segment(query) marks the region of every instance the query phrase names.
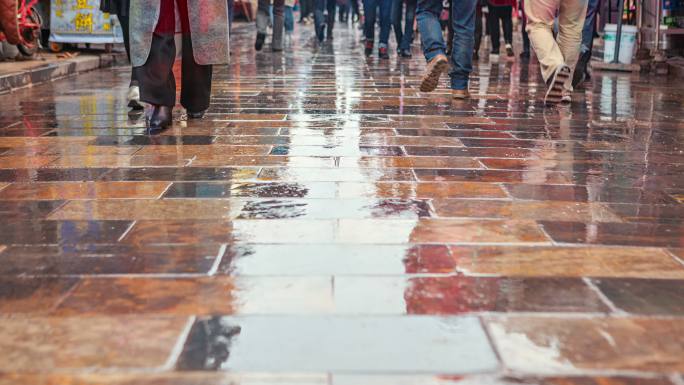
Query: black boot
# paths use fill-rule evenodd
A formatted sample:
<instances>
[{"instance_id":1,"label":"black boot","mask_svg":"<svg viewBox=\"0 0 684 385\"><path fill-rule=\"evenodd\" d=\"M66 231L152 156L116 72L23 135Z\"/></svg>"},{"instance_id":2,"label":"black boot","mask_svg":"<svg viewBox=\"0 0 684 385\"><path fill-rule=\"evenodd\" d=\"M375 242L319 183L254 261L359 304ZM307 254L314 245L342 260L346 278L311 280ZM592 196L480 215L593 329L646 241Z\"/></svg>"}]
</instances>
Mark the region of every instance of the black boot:
<instances>
[{"instance_id":1,"label":"black boot","mask_svg":"<svg viewBox=\"0 0 684 385\"><path fill-rule=\"evenodd\" d=\"M148 130L150 134L154 134L167 128L172 124L172 111L171 107L167 106L159 106L155 105L148 121Z\"/></svg>"},{"instance_id":2,"label":"black boot","mask_svg":"<svg viewBox=\"0 0 684 385\"><path fill-rule=\"evenodd\" d=\"M187 111L187 117L189 120L196 119L201 119L204 117L206 110L202 111L196 112Z\"/></svg>"},{"instance_id":3,"label":"black boot","mask_svg":"<svg viewBox=\"0 0 684 385\"><path fill-rule=\"evenodd\" d=\"M266 36L266 34L261 33L257 33L255 45L255 50L257 51L261 51L265 42Z\"/></svg>"},{"instance_id":4,"label":"black boot","mask_svg":"<svg viewBox=\"0 0 684 385\"><path fill-rule=\"evenodd\" d=\"M326 38L328 40L333 40L333 30L335 22L334 14L329 14L331 15L328 15L327 29Z\"/></svg>"},{"instance_id":5,"label":"black boot","mask_svg":"<svg viewBox=\"0 0 684 385\"><path fill-rule=\"evenodd\" d=\"M573 74L572 86L575 88L581 85L585 81L587 72L587 68L591 58L591 51L588 51L581 54L579 58Z\"/></svg>"},{"instance_id":6,"label":"black boot","mask_svg":"<svg viewBox=\"0 0 684 385\"><path fill-rule=\"evenodd\" d=\"M366 57L370 57L372 54L374 45L373 41L366 41L365 48L364 52Z\"/></svg>"}]
</instances>

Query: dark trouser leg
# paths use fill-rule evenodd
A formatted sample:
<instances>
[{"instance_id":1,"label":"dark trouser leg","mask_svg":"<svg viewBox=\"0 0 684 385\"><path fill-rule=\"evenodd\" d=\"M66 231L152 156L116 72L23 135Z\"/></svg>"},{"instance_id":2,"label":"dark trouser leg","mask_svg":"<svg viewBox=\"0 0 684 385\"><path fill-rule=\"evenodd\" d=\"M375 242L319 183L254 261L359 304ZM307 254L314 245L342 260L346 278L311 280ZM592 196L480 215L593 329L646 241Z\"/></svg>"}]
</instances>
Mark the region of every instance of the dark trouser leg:
<instances>
[{"instance_id":1,"label":"dark trouser leg","mask_svg":"<svg viewBox=\"0 0 684 385\"><path fill-rule=\"evenodd\" d=\"M512 44L513 36L512 10L512 6L504 6L506 7L501 7L500 11L500 17L502 20L504 36L504 40L506 44Z\"/></svg>"},{"instance_id":2,"label":"dark trouser leg","mask_svg":"<svg viewBox=\"0 0 684 385\"><path fill-rule=\"evenodd\" d=\"M369 42L372 44L375 38L375 29L377 10L378 2L375 0L364 0L364 31L367 43Z\"/></svg>"},{"instance_id":3,"label":"dark trouser leg","mask_svg":"<svg viewBox=\"0 0 684 385\"><path fill-rule=\"evenodd\" d=\"M392 10L391 15L392 27L394 31L397 45L397 48L400 49L403 36L402 25L401 21L402 19L403 4L403 0L392 0Z\"/></svg>"},{"instance_id":4,"label":"dark trouser leg","mask_svg":"<svg viewBox=\"0 0 684 385\"><path fill-rule=\"evenodd\" d=\"M193 55L191 36L185 33L182 38L182 72L181 105L190 112L201 112L208 109L210 102L212 75L212 65L200 65L195 62Z\"/></svg>"},{"instance_id":5,"label":"dark trouser leg","mask_svg":"<svg viewBox=\"0 0 684 385\"><path fill-rule=\"evenodd\" d=\"M229 31L232 30L232 25L234 18L234 0L227 0L228 8L229 16L228 14L229 20L228 19L229 24Z\"/></svg>"},{"instance_id":6,"label":"dark trouser leg","mask_svg":"<svg viewBox=\"0 0 684 385\"><path fill-rule=\"evenodd\" d=\"M404 28L404 32L401 43L401 48L403 49L410 50L413 39L413 33L415 17L417 1L415 0L406 0L405 21Z\"/></svg>"},{"instance_id":7,"label":"dark trouser leg","mask_svg":"<svg viewBox=\"0 0 684 385\"><path fill-rule=\"evenodd\" d=\"M453 0L449 0L449 9L447 10L449 15L447 25L447 39L446 46L447 54L451 54L453 47L454 30L453 29L453 15L451 11L451 10L453 6Z\"/></svg>"},{"instance_id":8,"label":"dark trouser leg","mask_svg":"<svg viewBox=\"0 0 684 385\"><path fill-rule=\"evenodd\" d=\"M273 0L273 24L272 47L273 50L282 50L283 46L284 20L284 12L285 4L284 0Z\"/></svg>"},{"instance_id":9,"label":"dark trouser leg","mask_svg":"<svg viewBox=\"0 0 684 385\"><path fill-rule=\"evenodd\" d=\"M451 88L455 90L460 90L467 89L469 77L472 70L472 56L474 45L475 16L476 0L453 0L451 9L454 33L454 39L451 57L451 69L449 74L451 78Z\"/></svg>"},{"instance_id":10,"label":"dark trouser leg","mask_svg":"<svg viewBox=\"0 0 684 385\"><path fill-rule=\"evenodd\" d=\"M327 35L329 39L332 35L332 32L334 27L335 21L335 17L337 5L335 0L327 0L327 9L328 13L327 22Z\"/></svg>"},{"instance_id":11,"label":"dark trouser leg","mask_svg":"<svg viewBox=\"0 0 684 385\"><path fill-rule=\"evenodd\" d=\"M388 47L388 44L391 27L391 18L392 4L392 0L380 0L380 24L381 28L380 32L379 41L381 47Z\"/></svg>"},{"instance_id":12,"label":"dark trouser leg","mask_svg":"<svg viewBox=\"0 0 684 385\"><path fill-rule=\"evenodd\" d=\"M138 80L140 88L140 99L144 102L155 105L160 105L172 107L175 105L175 98L176 84L172 68L174 63L176 51L173 34L160 34L154 33L152 41L150 51L147 61L143 66L133 68L133 76Z\"/></svg>"},{"instance_id":13,"label":"dark trouser leg","mask_svg":"<svg viewBox=\"0 0 684 385\"><path fill-rule=\"evenodd\" d=\"M527 22L527 17L523 10L522 21L522 32L523 48L523 52L529 53L530 51L530 41L529 36L526 30ZM520 7L523 8L524 10L524 7Z\"/></svg>"},{"instance_id":14,"label":"dark trouser leg","mask_svg":"<svg viewBox=\"0 0 684 385\"><path fill-rule=\"evenodd\" d=\"M490 37L492 46L491 52L494 54L499 54L500 48L500 28L499 17L500 19L499 10L500 7L493 6L489 6L489 16L488 20Z\"/></svg>"},{"instance_id":15,"label":"dark trouser leg","mask_svg":"<svg viewBox=\"0 0 684 385\"><path fill-rule=\"evenodd\" d=\"M350 0L353 13L356 17L360 17L359 0Z\"/></svg>"},{"instance_id":16,"label":"dark trouser leg","mask_svg":"<svg viewBox=\"0 0 684 385\"><path fill-rule=\"evenodd\" d=\"M326 4L326 0L315 0L314 15L314 23L316 35L319 40L322 41L324 37L324 26L325 22L324 17L324 13Z\"/></svg>"},{"instance_id":17,"label":"dark trouser leg","mask_svg":"<svg viewBox=\"0 0 684 385\"><path fill-rule=\"evenodd\" d=\"M483 16L482 12L482 8L479 4L476 6L475 29L475 42L474 51L478 53L480 48L482 39L483 29L482 16Z\"/></svg>"}]
</instances>

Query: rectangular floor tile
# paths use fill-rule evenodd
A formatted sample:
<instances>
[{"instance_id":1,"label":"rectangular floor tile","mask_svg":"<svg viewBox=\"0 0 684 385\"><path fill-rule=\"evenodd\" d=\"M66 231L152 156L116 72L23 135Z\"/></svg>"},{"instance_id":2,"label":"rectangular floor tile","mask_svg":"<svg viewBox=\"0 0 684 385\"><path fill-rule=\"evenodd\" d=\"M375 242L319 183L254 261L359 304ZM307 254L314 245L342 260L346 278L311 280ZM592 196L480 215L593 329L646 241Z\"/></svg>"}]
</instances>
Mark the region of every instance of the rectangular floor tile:
<instances>
[{"instance_id":1,"label":"rectangular floor tile","mask_svg":"<svg viewBox=\"0 0 684 385\"><path fill-rule=\"evenodd\" d=\"M55 161L58 158L55 156L36 156L8 155L6 156L0 156L0 169L7 169L30 168L38 168L43 167Z\"/></svg>"},{"instance_id":2,"label":"rectangular floor tile","mask_svg":"<svg viewBox=\"0 0 684 385\"><path fill-rule=\"evenodd\" d=\"M562 186L519 184L505 186L508 191L514 198L520 199L574 201L585 202L589 201L596 202L624 203L643 204L672 204L677 202L663 192L655 191L646 191L639 189L611 188L595 188L580 186Z\"/></svg>"},{"instance_id":3,"label":"rectangular floor tile","mask_svg":"<svg viewBox=\"0 0 684 385\"><path fill-rule=\"evenodd\" d=\"M229 251L224 258L219 269L222 274L239 275L293 275L297 276L320 275L393 275L427 273L454 273L455 264L447 247L440 245L346 245L324 244L294 244L290 245L266 244L240 244L238 245L229 245Z\"/></svg>"},{"instance_id":4,"label":"rectangular floor tile","mask_svg":"<svg viewBox=\"0 0 684 385\"><path fill-rule=\"evenodd\" d=\"M208 274L220 256L225 252L220 245L203 243L188 245L152 245L94 244L48 246L13 246L0 253L0 275L8 275L12 276L31 275L62 276L67 275L112 275L135 274Z\"/></svg>"},{"instance_id":5,"label":"rectangular floor tile","mask_svg":"<svg viewBox=\"0 0 684 385\"><path fill-rule=\"evenodd\" d=\"M68 221L46 220L18 220L13 222L12 226L0 233L0 244L10 245L17 244L66 244L89 243L115 243L132 223L128 221Z\"/></svg>"},{"instance_id":6,"label":"rectangular floor tile","mask_svg":"<svg viewBox=\"0 0 684 385\"><path fill-rule=\"evenodd\" d=\"M187 326L189 319L185 317L148 317L137 315L131 317L61 318L0 318L0 351L4 352L0 357L0 372L39 372L89 370L158 370L164 368L171 357L175 346Z\"/></svg>"},{"instance_id":7,"label":"rectangular floor tile","mask_svg":"<svg viewBox=\"0 0 684 385\"><path fill-rule=\"evenodd\" d=\"M5 220L36 220L45 218L54 211L66 203L63 201L48 201L34 200L21 202L2 200L0 203L0 217Z\"/></svg>"},{"instance_id":8,"label":"rectangular floor tile","mask_svg":"<svg viewBox=\"0 0 684 385\"><path fill-rule=\"evenodd\" d=\"M684 315L684 279L680 280L650 279L602 279L594 281L596 285L607 298L618 308L629 313L649 315L675 315L679 316Z\"/></svg>"},{"instance_id":9,"label":"rectangular floor tile","mask_svg":"<svg viewBox=\"0 0 684 385\"><path fill-rule=\"evenodd\" d=\"M327 314L334 311L334 307L331 277L319 277L289 278L285 277L237 278L223 277L201 278L144 278L95 278L85 279L55 311L57 315L86 316L128 314L162 314L185 315L240 314Z\"/></svg>"},{"instance_id":10,"label":"rectangular floor tile","mask_svg":"<svg viewBox=\"0 0 684 385\"><path fill-rule=\"evenodd\" d=\"M501 201L469 199L465 200L447 199L434 199L433 204L437 217L460 217L545 220L556 220L567 221L571 220L591 222L621 222L620 218L614 214L604 205L600 203L563 202L545 201L541 202L521 201Z\"/></svg>"},{"instance_id":11,"label":"rectangular floor tile","mask_svg":"<svg viewBox=\"0 0 684 385\"><path fill-rule=\"evenodd\" d=\"M399 182L393 183L389 182L371 183L340 182L339 185L339 198L368 197L403 198L506 198L509 197L499 185L492 183L462 182Z\"/></svg>"},{"instance_id":12,"label":"rectangular floor tile","mask_svg":"<svg viewBox=\"0 0 684 385\"><path fill-rule=\"evenodd\" d=\"M629 319L623 318L573 319L553 317L534 318L530 317L489 317L486 323L495 345L506 367L517 372L524 373L556 374L563 373L580 373L587 370L618 371L668 372L681 372L684 367L684 323L677 319Z\"/></svg>"},{"instance_id":13,"label":"rectangular floor tile","mask_svg":"<svg viewBox=\"0 0 684 385\"><path fill-rule=\"evenodd\" d=\"M142 167L140 168L117 168L112 170L101 177L102 181L203 181L226 180L242 180L255 178L257 173L258 169L238 168L186 167L187 168L177 167Z\"/></svg>"},{"instance_id":14,"label":"rectangular floor tile","mask_svg":"<svg viewBox=\"0 0 684 385\"><path fill-rule=\"evenodd\" d=\"M612 245L670 247L684 247L684 225L680 224L667 225L640 223L597 223L593 224L576 222L551 222L543 221L542 225L547 234L555 241L561 243L578 243Z\"/></svg>"},{"instance_id":15,"label":"rectangular floor tile","mask_svg":"<svg viewBox=\"0 0 684 385\"><path fill-rule=\"evenodd\" d=\"M69 291L78 281L79 279L37 278L0 277L0 314L6 315L21 314L45 314L49 312L67 295ZM0 256L0 260L6 263L6 259Z\"/></svg>"},{"instance_id":16,"label":"rectangular floor tile","mask_svg":"<svg viewBox=\"0 0 684 385\"><path fill-rule=\"evenodd\" d=\"M457 265L457 269L467 274L486 274L508 276L513 276L604 277L668 278L684 278L684 265L679 264L662 249L652 248L588 247L525 247L503 246L471 247L454 246L450 249Z\"/></svg>"},{"instance_id":17,"label":"rectangular floor tile","mask_svg":"<svg viewBox=\"0 0 684 385\"><path fill-rule=\"evenodd\" d=\"M421 243L545 243L549 242L548 238L542 233L539 227L534 221L524 220L514 220L502 221L496 220L486 221L466 219L422 219L412 231L410 238L412 242Z\"/></svg>"},{"instance_id":18,"label":"rectangular floor tile","mask_svg":"<svg viewBox=\"0 0 684 385\"><path fill-rule=\"evenodd\" d=\"M574 279L499 278L449 276L441 277L336 277L334 290L336 313L357 315L378 314L452 315L475 312L607 312L608 308L601 300L582 280Z\"/></svg>"},{"instance_id":19,"label":"rectangular floor tile","mask_svg":"<svg viewBox=\"0 0 684 385\"><path fill-rule=\"evenodd\" d=\"M337 183L329 182L284 183L240 183L230 182L226 183L208 182L186 182L184 183L173 183L172 185L164 195L164 198L213 198L248 197L271 198L335 198L337 193Z\"/></svg>"},{"instance_id":20,"label":"rectangular floor tile","mask_svg":"<svg viewBox=\"0 0 684 385\"><path fill-rule=\"evenodd\" d=\"M0 199L15 200L67 200L90 199L109 199L158 198L170 184L166 182L55 182L53 183L15 183L0 192Z\"/></svg>"},{"instance_id":21,"label":"rectangular floor tile","mask_svg":"<svg viewBox=\"0 0 684 385\"><path fill-rule=\"evenodd\" d=\"M178 364L178 369L185 370L276 371L350 373L428 373L459 374L495 371L498 367L498 362L477 319L468 317L460 318L409 317L397 318L388 317L376 318L367 317L341 318L317 317L263 317L225 318L214 317L198 320L191 332ZM224 339L223 350L231 353L220 355L220 359L207 355L208 347L218 338ZM272 341L288 341L288 343L274 345Z\"/></svg>"}]
</instances>

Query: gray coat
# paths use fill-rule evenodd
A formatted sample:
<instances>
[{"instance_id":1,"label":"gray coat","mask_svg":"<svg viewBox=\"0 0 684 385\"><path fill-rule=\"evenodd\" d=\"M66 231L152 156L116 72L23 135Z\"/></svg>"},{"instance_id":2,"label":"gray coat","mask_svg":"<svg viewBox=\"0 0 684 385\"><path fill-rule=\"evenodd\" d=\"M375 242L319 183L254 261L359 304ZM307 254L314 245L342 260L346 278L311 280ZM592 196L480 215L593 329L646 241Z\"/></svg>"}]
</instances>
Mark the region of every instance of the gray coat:
<instances>
[{"instance_id":1,"label":"gray coat","mask_svg":"<svg viewBox=\"0 0 684 385\"><path fill-rule=\"evenodd\" d=\"M229 30L227 0L187 0L189 21L192 41L193 53L196 62L201 65L212 64L226 64L229 60ZM130 0L130 29L131 59L132 65L136 67L144 65L149 55L153 34L159 18L160 8L160 0Z\"/></svg>"}]
</instances>

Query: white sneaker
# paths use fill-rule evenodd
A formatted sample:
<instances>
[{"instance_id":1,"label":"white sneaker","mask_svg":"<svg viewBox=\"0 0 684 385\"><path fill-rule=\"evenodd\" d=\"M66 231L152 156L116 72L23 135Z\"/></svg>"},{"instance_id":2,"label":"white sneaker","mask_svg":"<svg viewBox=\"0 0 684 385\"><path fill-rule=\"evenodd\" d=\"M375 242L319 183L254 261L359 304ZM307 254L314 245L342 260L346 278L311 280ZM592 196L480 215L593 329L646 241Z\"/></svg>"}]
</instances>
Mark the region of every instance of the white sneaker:
<instances>
[{"instance_id":1,"label":"white sneaker","mask_svg":"<svg viewBox=\"0 0 684 385\"><path fill-rule=\"evenodd\" d=\"M141 104L140 99L140 91L138 86L130 86L127 94L128 106L129 107L135 110L141 110L145 107Z\"/></svg>"},{"instance_id":2,"label":"white sneaker","mask_svg":"<svg viewBox=\"0 0 684 385\"><path fill-rule=\"evenodd\" d=\"M561 99L561 103L564 104L570 104L572 101L572 97L570 93L566 91L565 90L562 94Z\"/></svg>"}]
</instances>

